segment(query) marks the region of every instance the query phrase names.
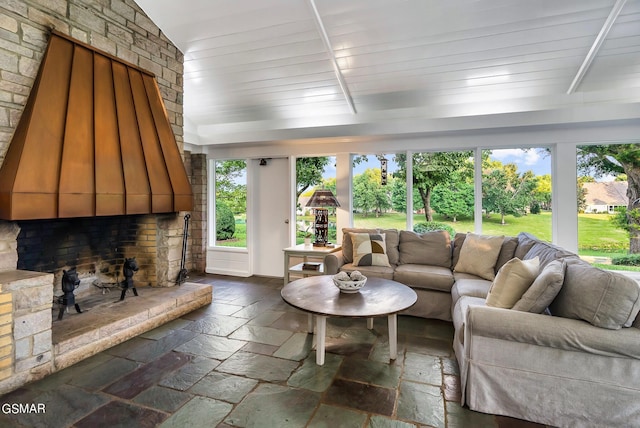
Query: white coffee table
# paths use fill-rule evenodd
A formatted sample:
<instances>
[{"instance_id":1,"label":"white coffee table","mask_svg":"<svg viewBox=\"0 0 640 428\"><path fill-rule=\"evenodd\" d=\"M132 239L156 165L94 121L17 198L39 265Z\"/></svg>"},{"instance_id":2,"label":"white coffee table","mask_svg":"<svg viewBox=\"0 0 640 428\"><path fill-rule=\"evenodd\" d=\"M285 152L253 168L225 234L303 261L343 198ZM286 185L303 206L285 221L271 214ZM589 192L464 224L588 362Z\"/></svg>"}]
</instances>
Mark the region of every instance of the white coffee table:
<instances>
[{"instance_id":1,"label":"white coffee table","mask_svg":"<svg viewBox=\"0 0 640 428\"><path fill-rule=\"evenodd\" d=\"M334 284L330 275L324 275L299 279L286 284L281 291L282 298L290 305L309 313L309 332L313 334L313 316L315 316L316 338L316 362L319 366L324 364L326 326L327 317L343 317L368 318L367 327L373 329L373 317L387 316L388 320L390 359L394 361L397 357L397 313L410 307L417 301L417 295L411 288L400 283L386 279L370 277L363 288L357 293L349 294L341 292Z\"/></svg>"}]
</instances>

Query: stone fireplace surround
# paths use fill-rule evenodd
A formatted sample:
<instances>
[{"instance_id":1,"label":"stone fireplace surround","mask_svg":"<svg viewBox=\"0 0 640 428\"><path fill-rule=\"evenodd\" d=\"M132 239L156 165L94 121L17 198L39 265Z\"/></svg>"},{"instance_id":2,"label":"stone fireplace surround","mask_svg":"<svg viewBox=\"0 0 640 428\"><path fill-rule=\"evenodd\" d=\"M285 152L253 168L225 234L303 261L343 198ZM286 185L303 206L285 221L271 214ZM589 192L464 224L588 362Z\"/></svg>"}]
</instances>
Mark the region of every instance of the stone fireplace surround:
<instances>
[{"instance_id":1,"label":"stone fireplace surround","mask_svg":"<svg viewBox=\"0 0 640 428\"><path fill-rule=\"evenodd\" d=\"M211 302L212 290L210 285L187 283L173 288L180 266L183 216L179 213L168 214L14 222L0 221L0 395L27 383L43 377ZM60 321L56 320L59 309L55 296L60 295L62 271L76 265L82 282L76 293L78 302L83 308L83 299L95 305L79 315L73 309ZM121 268L124 257L135 257L140 261L141 268L134 278L141 296L128 295L123 302L119 301L119 292L112 292L97 300L103 291L93 285L94 281L110 282L122 279Z\"/></svg>"}]
</instances>

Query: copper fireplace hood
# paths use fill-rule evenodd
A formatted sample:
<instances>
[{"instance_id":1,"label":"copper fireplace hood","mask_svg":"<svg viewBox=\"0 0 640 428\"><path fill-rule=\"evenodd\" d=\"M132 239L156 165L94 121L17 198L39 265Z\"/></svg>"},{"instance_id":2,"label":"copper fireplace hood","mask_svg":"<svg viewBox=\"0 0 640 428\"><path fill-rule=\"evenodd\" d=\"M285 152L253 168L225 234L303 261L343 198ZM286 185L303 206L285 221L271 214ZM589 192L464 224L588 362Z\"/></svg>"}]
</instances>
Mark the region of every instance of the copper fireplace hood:
<instances>
[{"instance_id":1,"label":"copper fireplace hood","mask_svg":"<svg viewBox=\"0 0 640 428\"><path fill-rule=\"evenodd\" d=\"M0 169L0 218L6 220L43 219L189 211L193 206L193 194L154 75L59 33L53 31L30 96Z\"/></svg>"}]
</instances>

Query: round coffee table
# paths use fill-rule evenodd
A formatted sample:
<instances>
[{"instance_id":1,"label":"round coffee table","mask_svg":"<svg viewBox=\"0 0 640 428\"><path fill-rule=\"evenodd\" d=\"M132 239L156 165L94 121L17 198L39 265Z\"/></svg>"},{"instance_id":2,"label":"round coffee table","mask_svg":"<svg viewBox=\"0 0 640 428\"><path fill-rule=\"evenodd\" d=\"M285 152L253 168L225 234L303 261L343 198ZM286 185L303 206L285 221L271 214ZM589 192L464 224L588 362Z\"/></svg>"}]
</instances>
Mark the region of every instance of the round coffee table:
<instances>
[{"instance_id":1,"label":"round coffee table","mask_svg":"<svg viewBox=\"0 0 640 428\"><path fill-rule=\"evenodd\" d=\"M290 305L309 313L309 332L313 334L313 318L315 314L316 334L316 364L324 365L326 325L326 320L328 316L344 317L368 318L367 325L369 329L373 329L373 317L388 316L390 359L395 360L397 356L397 313L410 307L417 301L417 295L411 288L400 283L386 279L370 277L363 288L357 293L342 293L334 284L330 275L324 275L299 279L286 284L281 291L282 298Z\"/></svg>"}]
</instances>

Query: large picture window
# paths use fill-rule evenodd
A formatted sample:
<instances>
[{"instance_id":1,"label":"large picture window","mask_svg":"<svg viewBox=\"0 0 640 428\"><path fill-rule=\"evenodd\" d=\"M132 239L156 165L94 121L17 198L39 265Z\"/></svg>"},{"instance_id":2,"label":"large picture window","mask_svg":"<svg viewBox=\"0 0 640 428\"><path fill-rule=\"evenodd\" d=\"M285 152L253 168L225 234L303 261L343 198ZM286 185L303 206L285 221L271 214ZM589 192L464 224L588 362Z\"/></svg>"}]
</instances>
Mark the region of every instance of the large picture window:
<instances>
[{"instance_id":1,"label":"large picture window","mask_svg":"<svg viewBox=\"0 0 640 428\"><path fill-rule=\"evenodd\" d=\"M247 181L247 166L245 160L225 160L223 161L214 161L215 211L215 245L226 247L247 247L246 221Z\"/></svg>"},{"instance_id":2,"label":"large picture window","mask_svg":"<svg viewBox=\"0 0 640 428\"><path fill-rule=\"evenodd\" d=\"M640 143L628 144L586 145L577 147L578 181L577 185L578 207L578 250L581 257L607 268L618 268L626 270L637 270L640 258Z\"/></svg>"},{"instance_id":3,"label":"large picture window","mask_svg":"<svg viewBox=\"0 0 640 428\"><path fill-rule=\"evenodd\" d=\"M398 175L398 165L395 154L385 154L381 155L358 155L353 157L352 207L354 212L353 223L355 227L366 228L388 228L405 229L407 205L406 200L406 180Z\"/></svg>"},{"instance_id":4,"label":"large picture window","mask_svg":"<svg viewBox=\"0 0 640 428\"><path fill-rule=\"evenodd\" d=\"M483 234L514 236L523 231L528 232L543 240L550 241L552 232L551 201L551 158L548 150L544 148L506 149L482 150L482 207L483 211L482 230Z\"/></svg>"},{"instance_id":5,"label":"large picture window","mask_svg":"<svg viewBox=\"0 0 640 428\"><path fill-rule=\"evenodd\" d=\"M474 226L474 191L473 178L474 170L473 151L456 151L454 152L425 152L412 154L413 218L413 230L420 233L439 229L448 230L452 236L457 232L472 231ZM398 177L406 178L406 155L398 155Z\"/></svg>"}]
</instances>

